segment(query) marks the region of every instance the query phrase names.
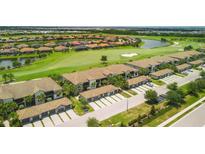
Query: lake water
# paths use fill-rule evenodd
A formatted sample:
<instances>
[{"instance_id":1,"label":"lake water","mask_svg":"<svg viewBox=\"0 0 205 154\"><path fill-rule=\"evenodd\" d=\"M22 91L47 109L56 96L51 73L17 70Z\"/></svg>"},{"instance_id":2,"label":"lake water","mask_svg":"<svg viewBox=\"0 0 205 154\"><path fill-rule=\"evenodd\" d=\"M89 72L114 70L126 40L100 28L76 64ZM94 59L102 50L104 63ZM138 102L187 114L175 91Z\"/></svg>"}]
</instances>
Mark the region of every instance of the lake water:
<instances>
[{"instance_id":1,"label":"lake water","mask_svg":"<svg viewBox=\"0 0 205 154\"><path fill-rule=\"evenodd\" d=\"M144 43L141 47L141 48L148 49L152 48L159 47L167 46L168 44L168 42L158 41L160 40L154 40L142 39L142 43L143 41Z\"/></svg>"},{"instance_id":2,"label":"lake water","mask_svg":"<svg viewBox=\"0 0 205 154\"><path fill-rule=\"evenodd\" d=\"M13 64L12 66L13 62L14 61L17 59L0 59L0 67L2 67L9 68L7 67L13 68ZM16 60L18 61L22 64L20 65L24 65L27 58L20 58ZM33 62L38 59L36 58L28 58L32 61L30 62Z\"/></svg>"}]
</instances>

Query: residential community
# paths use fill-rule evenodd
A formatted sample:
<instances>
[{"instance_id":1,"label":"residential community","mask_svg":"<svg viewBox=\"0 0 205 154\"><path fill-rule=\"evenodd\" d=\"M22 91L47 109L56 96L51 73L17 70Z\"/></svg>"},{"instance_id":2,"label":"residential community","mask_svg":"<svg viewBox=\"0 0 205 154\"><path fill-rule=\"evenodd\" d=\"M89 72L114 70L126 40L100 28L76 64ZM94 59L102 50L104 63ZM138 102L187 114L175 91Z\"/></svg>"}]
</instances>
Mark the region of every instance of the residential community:
<instances>
[{"instance_id":1,"label":"residential community","mask_svg":"<svg viewBox=\"0 0 205 154\"><path fill-rule=\"evenodd\" d=\"M66 72L66 70L56 74L51 71L48 75L26 79L17 81L12 73L16 69L23 69L27 67L32 67L32 63L25 63L25 66L5 67L1 67L4 72L9 71L9 73L2 73L3 82L0 86L0 102L3 108L5 104L14 103L10 112L8 108L8 116L3 116L1 125L8 126L40 127L67 126L89 126L89 121L94 121L96 125L107 126L143 126L142 119L146 120L146 116L140 119L140 114L133 119L128 120L126 124L120 120L115 124L105 121L113 116L120 114L139 106L145 102L150 103L151 110L159 110L154 112L161 112L161 110L165 110L168 106L160 102L166 102L169 91L166 87L173 86L182 86L204 77L201 75L205 69L204 63L205 53L200 50L195 50L191 48L188 50L171 52L167 54L157 54L153 56L137 59L132 59L132 55L126 60L124 56L125 61L109 64L109 55L102 55L100 65L81 70ZM0 52L3 57L27 56L31 58L42 53L47 53L42 60L43 61L57 52L66 52L65 56L80 51L84 51L78 53L84 53L89 52L94 49L100 49L92 52L100 52L114 50L121 50L125 52L130 45L132 50L139 48L143 41L136 37L124 35L91 34L59 35L55 35L28 37L13 37L1 39L1 48ZM9 120L9 114L15 112L15 121ZM136 56L144 53L139 53L135 54L128 52L127 55L130 54ZM42 59L32 62L37 65ZM111 47L114 49L104 49ZM36 44L39 40L40 44ZM170 41L167 45L170 46ZM156 107L161 105L161 108Z\"/></svg>"}]
</instances>

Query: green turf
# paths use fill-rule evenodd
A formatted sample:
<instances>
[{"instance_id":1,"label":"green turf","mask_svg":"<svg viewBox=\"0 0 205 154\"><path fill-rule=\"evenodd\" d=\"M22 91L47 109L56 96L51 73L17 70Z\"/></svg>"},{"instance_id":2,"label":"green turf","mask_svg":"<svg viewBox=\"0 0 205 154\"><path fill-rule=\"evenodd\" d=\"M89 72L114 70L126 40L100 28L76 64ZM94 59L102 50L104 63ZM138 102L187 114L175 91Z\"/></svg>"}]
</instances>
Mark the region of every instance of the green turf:
<instances>
[{"instance_id":1,"label":"green turf","mask_svg":"<svg viewBox=\"0 0 205 154\"><path fill-rule=\"evenodd\" d=\"M88 69L92 67L96 67L103 66L101 63L100 59L102 55L107 55L108 59L108 64L119 63L123 63L127 62L131 60L136 60L154 56L159 55L164 55L174 53L178 51L182 51L184 46L191 44L191 45L196 46L200 46L198 45L202 43L199 43L188 41L180 41L180 42L179 46L173 46L163 47L151 49L146 49L130 47L122 47L110 49L93 50L78 52L74 52L74 51L67 53L55 53L50 55L46 58L35 62L31 65L22 67L17 69L1 71L0 74L0 81L2 81L1 75L5 73L13 73L15 76L17 81L23 80L27 80L35 78L43 77L48 76L48 75L53 73L60 74L67 72L79 71L80 70ZM130 58L121 57L122 52L123 53L132 53L134 52L138 54L138 55L134 57ZM160 38L158 37L154 37L158 39ZM148 38L150 37L145 37Z\"/></svg>"}]
</instances>

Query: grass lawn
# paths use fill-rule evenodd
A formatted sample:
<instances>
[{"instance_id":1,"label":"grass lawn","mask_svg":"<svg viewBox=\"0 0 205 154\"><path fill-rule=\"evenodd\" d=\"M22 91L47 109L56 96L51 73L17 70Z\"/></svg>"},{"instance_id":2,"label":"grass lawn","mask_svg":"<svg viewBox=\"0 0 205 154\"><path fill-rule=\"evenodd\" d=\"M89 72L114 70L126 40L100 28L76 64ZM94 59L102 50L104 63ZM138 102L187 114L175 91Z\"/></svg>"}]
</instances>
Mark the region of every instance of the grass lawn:
<instances>
[{"instance_id":1,"label":"grass lawn","mask_svg":"<svg viewBox=\"0 0 205 154\"><path fill-rule=\"evenodd\" d=\"M176 73L174 74L180 77L186 77L187 75L180 73Z\"/></svg>"},{"instance_id":2,"label":"grass lawn","mask_svg":"<svg viewBox=\"0 0 205 154\"><path fill-rule=\"evenodd\" d=\"M197 101L198 100L205 96L205 92L200 92L202 93L199 93L198 97L192 96L189 95L185 97L185 103L182 104L181 107L178 108L174 107L173 107L169 110L163 114L159 116L155 117L155 118L145 125L144 126L154 127L157 126L171 117L177 113L181 111L187 107L191 105Z\"/></svg>"},{"instance_id":3,"label":"grass lawn","mask_svg":"<svg viewBox=\"0 0 205 154\"><path fill-rule=\"evenodd\" d=\"M73 109L76 114L81 116L82 115L86 114L85 113L83 109L83 104L75 98L73 97L70 98L74 106L74 109ZM87 107L89 112L90 112L94 111L92 107L88 104L86 105Z\"/></svg>"},{"instance_id":4,"label":"grass lawn","mask_svg":"<svg viewBox=\"0 0 205 154\"><path fill-rule=\"evenodd\" d=\"M202 46L205 44L198 42L192 40L195 38L187 38L181 41L176 40L179 44L177 46L171 45L166 47L162 47L150 49L146 49L130 47L121 47L109 49L93 50L84 51L80 52L76 52L72 51L67 53L63 53L57 52L48 56L47 58L37 61L28 66L23 67L10 70L5 70L0 72L0 83L2 80L2 74L7 73L13 73L17 81L28 80L48 76L53 73L60 74L76 71L88 69L93 67L97 67L104 66L100 61L101 55L107 55L108 59L108 65L116 63L123 63L127 62L131 60L136 60L150 57L155 56L170 54L175 52L182 51L185 46L192 45L195 49ZM138 54L137 56L130 58L126 58L121 56L122 53L133 53L133 52ZM162 36L135 36L135 37L160 40ZM162 37L165 38L172 39L176 39L179 37Z\"/></svg>"},{"instance_id":5,"label":"grass lawn","mask_svg":"<svg viewBox=\"0 0 205 154\"><path fill-rule=\"evenodd\" d=\"M158 55L164 55L174 53L178 51L179 51L177 47L169 46L167 47L163 47L151 49L146 49L130 47L121 47L109 49L93 50L84 51L80 52L76 52L72 51L67 53L56 52L50 55L46 58L35 62L31 65L18 68L11 70L5 70L0 72L0 81L2 80L1 76L5 73L13 73L17 81L26 80L42 77L44 77L54 73L59 74L76 71L88 69L94 67L105 66L101 63L100 59L102 55L107 55L108 59L108 65L110 64L119 63L123 63L127 62L131 60L136 60L150 57ZM138 54L137 56L130 58L126 58L121 56L122 53L133 53L133 52Z\"/></svg>"},{"instance_id":6,"label":"grass lawn","mask_svg":"<svg viewBox=\"0 0 205 154\"><path fill-rule=\"evenodd\" d=\"M127 125L129 121L133 120L139 116L141 114L143 114L149 112L151 108L151 106L145 103L142 104L136 107L129 109L128 112L126 111L113 116L108 119L105 120L101 122L101 125L104 126L118 126L122 123L121 122L126 125ZM156 108L158 108L162 106L162 103L161 103L157 105L156 104Z\"/></svg>"},{"instance_id":7,"label":"grass lawn","mask_svg":"<svg viewBox=\"0 0 205 154\"><path fill-rule=\"evenodd\" d=\"M154 79L151 79L151 83L152 82L157 85L161 86L165 84L163 81Z\"/></svg>"},{"instance_id":8,"label":"grass lawn","mask_svg":"<svg viewBox=\"0 0 205 154\"><path fill-rule=\"evenodd\" d=\"M138 94L134 91L130 89L131 90L127 90L127 92L133 95L137 95Z\"/></svg>"},{"instance_id":9,"label":"grass lawn","mask_svg":"<svg viewBox=\"0 0 205 154\"><path fill-rule=\"evenodd\" d=\"M132 96L130 95L129 94L122 91L122 92L119 93L126 98L130 98Z\"/></svg>"}]
</instances>

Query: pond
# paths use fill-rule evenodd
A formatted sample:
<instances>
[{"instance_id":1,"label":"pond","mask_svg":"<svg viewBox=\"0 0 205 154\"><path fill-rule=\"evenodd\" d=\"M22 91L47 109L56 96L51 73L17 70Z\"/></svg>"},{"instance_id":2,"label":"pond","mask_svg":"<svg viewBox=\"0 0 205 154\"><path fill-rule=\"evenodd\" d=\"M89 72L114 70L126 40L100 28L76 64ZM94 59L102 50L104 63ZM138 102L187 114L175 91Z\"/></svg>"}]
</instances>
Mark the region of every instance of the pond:
<instances>
[{"instance_id":1,"label":"pond","mask_svg":"<svg viewBox=\"0 0 205 154\"><path fill-rule=\"evenodd\" d=\"M17 61L21 63L21 65L25 65L25 63L26 59L30 59L31 61L31 63L37 60L38 59L33 57L31 58L25 58L11 59L0 59L0 67L3 67L7 69L8 68L13 68L13 62L17 60Z\"/></svg>"},{"instance_id":2,"label":"pond","mask_svg":"<svg viewBox=\"0 0 205 154\"><path fill-rule=\"evenodd\" d=\"M169 45L169 43L167 42L156 40L155 40L141 39L143 40L141 41L145 43L141 46L141 48L148 49L159 47L161 47Z\"/></svg>"}]
</instances>

